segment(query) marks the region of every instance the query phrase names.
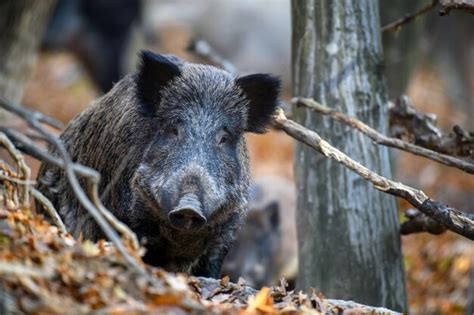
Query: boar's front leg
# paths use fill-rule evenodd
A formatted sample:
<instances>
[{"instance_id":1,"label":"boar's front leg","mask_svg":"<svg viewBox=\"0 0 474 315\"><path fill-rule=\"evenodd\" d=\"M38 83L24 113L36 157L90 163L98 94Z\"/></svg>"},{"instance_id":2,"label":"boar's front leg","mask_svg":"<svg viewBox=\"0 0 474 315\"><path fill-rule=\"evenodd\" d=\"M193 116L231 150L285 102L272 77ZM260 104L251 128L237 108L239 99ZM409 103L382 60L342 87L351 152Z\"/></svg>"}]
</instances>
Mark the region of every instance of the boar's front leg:
<instances>
[{"instance_id":1,"label":"boar's front leg","mask_svg":"<svg viewBox=\"0 0 474 315\"><path fill-rule=\"evenodd\" d=\"M220 275L223 262L224 259L227 254L228 250L227 245L226 247L215 250L204 256L199 259L199 263L192 269L192 275L200 277L205 277L217 279L220 278Z\"/></svg>"}]
</instances>

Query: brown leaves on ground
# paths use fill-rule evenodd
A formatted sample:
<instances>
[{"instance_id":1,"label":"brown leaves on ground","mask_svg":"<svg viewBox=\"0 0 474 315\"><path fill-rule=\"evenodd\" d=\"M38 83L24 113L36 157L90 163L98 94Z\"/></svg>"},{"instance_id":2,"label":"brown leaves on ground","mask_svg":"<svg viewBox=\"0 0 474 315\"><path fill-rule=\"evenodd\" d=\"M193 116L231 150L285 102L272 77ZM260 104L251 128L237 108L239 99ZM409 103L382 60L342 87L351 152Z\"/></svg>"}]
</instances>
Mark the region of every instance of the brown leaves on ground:
<instances>
[{"instance_id":1,"label":"brown leaves on ground","mask_svg":"<svg viewBox=\"0 0 474 315\"><path fill-rule=\"evenodd\" d=\"M467 303L468 289L471 280L470 271L474 262L474 246L471 241L463 239L452 233L445 233L435 237L428 234L411 235L403 238L405 250L405 260L410 306L412 312L418 314L463 314Z\"/></svg>"}]
</instances>

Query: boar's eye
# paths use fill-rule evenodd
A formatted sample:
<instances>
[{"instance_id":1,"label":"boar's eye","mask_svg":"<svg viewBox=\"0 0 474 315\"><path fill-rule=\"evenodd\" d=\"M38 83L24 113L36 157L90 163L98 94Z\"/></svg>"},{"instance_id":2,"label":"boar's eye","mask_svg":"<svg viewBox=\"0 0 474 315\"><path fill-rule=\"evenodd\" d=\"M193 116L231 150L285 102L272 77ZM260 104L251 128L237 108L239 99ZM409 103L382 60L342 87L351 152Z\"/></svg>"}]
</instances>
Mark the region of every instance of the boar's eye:
<instances>
[{"instance_id":1,"label":"boar's eye","mask_svg":"<svg viewBox=\"0 0 474 315\"><path fill-rule=\"evenodd\" d=\"M218 144L220 146L227 144L230 140L230 136L225 127L224 129L219 132L217 136Z\"/></svg>"},{"instance_id":2,"label":"boar's eye","mask_svg":"<svg viewBox=\"0 0 474 315\"><path fill-rule=\"evenodd\" d=\"M222 135L219 141L219 144L225 144L228 140L228 136L226 135Z\"/></svg>"}]
</instances>

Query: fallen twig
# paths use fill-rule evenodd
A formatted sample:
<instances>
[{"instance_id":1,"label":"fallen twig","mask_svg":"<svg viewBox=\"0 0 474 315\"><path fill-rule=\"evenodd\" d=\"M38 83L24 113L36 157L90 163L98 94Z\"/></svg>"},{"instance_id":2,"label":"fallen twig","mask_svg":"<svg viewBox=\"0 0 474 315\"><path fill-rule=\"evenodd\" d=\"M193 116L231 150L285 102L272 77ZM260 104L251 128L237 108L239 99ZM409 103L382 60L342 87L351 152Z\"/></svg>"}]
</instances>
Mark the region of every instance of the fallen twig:
<instances>
[{"instance_id":1,"label":"fallen twig","mask_svg":"<svg viewBox=\"0 0 474 315\"><path fill-rule=\"evenodd\" d=\"M462 235L474 241L474 218L467 214L429 198L423 191L408 186L401 183L392 181L370 170L366 167L355 161L337 149L333 147L319 136L316 132L310 130L285 117L283 111L279 109L277 113L273 118L275 125L297 140L306 144L321 153L328 158L335 160L364 178L372 182L375 188L382 191L406 200L422 212L455 233Z\"/></svg>"},{"instance_id":2,"label":"fallen twig","mask_svg":"<svg viewBox=\"0 0 474 315\"><path fill-rule=\"evenodd\" d=\"M5 174L1 173L0 174L0 179L5 180L18 184L23 185L27 185L31 186L36 184L36 182L32 180L26 180L15 178Z\"/></svg>"},{"instance_id":3,"label":"fallen twig","mask_svg":"<svg viewBox=\"0 0 474 315\"><path fill-rule=\"evenodd\" d=\"M427 4L417 11L413 13L409 14L407 14L403 17L396 20L382 27L381 30L382 32L386 32L394 30L396 31L400 30L400 29L402 25L414 20L420 16L430 11L438 4L438 0L432 0L431 3Z\"/></svg>"},{"instance_id":4,"label":"fallen twig","mask_svg":"<svg viewBox=\"0 0 474 315\"><path fill-rule=\"evenodd\" d=\"M32 187L30 189L31 194L35 197L35 198L43 207L44 209L52 220L54 224L58 227L61 232L66 233L67 233L67 230L60 216L56 210L54 206L49 199L44 196L41 192L36 189Z\"/></svg>"},{"instance_id":5,"label":"fallen twig","mask_svg":"<svg viewBox=\"0 0 474 315\"><path fill-rule=\"evenodd\" d=\"M97 197L98 193L93 194L90 200L80 185L76 175L76 170L69 154L61 142L43 126L41 124L37 117L41 117L23 107L13 104L4 98L0 96L0 106L24 119L31 127L37 131L51 144L56 148L62 160L61 166L65 171L69 182L76 196L81 204L90 214L104 232L108 239L112 242L128 264L141 274L147 275L146 270L138 263L136 259L129 254L122 241L114 229L110 226L110 219L112 218L122 231L127 231L125 236L129 236L133 246L138 247L136 235L130 230L124 227L123 223L119 224L117 219L110 213L104 215L102 212L105 208ZM87 178L91 191L97 191L100 179L100 175L95 170L82 166L83 175Z\"/></svg>"},{"instance_id":6,"label":"fallen twig","mask_svg":"<svg viewBox=\"0 0 474 315\"><path fill-rule=\"evenodd\" d=\"M296 98L292 101L298 106L303 106L321 114L326 115L336 120L352 127L360 131L377 143L402 150L420 156L424 157L449 166L455 167L473 175L474 173L474 164L468 162L463 160L436 152L395 138L388 137L378 132L354 117L350 117L329 107L322 105L312 99L302 98Z\"/></svg>"},{"instance_id":7,"label":"fallen twig","mask_svg":"<svg viewBox=\"0 0 474 315\"><path fill-rule=\"evenodd\" d=\"M4 147L9 153L13 159L14 159L18 166L19 173L22 177L24 182L22 190L23 200L23 204L27 206L29 205L29 192L31 172L25 161L23 156L15 147L5 134L0 133L0 145Z\"/></svg>"},{"instance_id":8,"label":"fallen twig","mask_svg":"<svg viewBox=\"0 0 474 315\"><path fill-rule=\"evenodd\" d=\"M60 159L52 155L45 150L37 147L31 140L23 134L11 128L0 127L0 132L2 132L7 136L17 149L28 155L29 155L43 162L47 162L62 168L64 168L64 162ZM94 170L88 168L76 163L72 163L72 167L77 174L78 175L86 177L94 176Z\"/></svg>"},{"instance_id":9,"label":"fallen twig","mask_svg":"<svg viewBox=\"0 0 474 315\"><path fill-rule=\"evenodd\" d=\"M28 179L21 179L9 176L9 175L0 173L0 179L6 180L20 185L24 186L24 190L26 194L26 203L23 205L27 207L29 206L29 194L31 193L35 199L41 203L47 213L61 232L67 233L66 228L60 217L58 213L52 204L46 197L33 187L36 182ZM21 165L20 169L26 174L25 176L29 177L31 172L29 168L24 161L23 155L18 152L14 145L10 140L4 133L0 132L0 142L7 150L16 160L19 165Z\"/></svg>"},{"instance_id":10,"label":"fallen twig","mask_svg":"<svg viewBox=\"0 0 474 315\"><path fill-rule=\"evenodd\" d=\"M0 275L10 275L26 277L26 276L30 277L45 278L51 278L54 274L49 270L43 270L30 266L21 265L16 263L9 263L4 261L0 261Z\"/></svg>"}]
</instances>

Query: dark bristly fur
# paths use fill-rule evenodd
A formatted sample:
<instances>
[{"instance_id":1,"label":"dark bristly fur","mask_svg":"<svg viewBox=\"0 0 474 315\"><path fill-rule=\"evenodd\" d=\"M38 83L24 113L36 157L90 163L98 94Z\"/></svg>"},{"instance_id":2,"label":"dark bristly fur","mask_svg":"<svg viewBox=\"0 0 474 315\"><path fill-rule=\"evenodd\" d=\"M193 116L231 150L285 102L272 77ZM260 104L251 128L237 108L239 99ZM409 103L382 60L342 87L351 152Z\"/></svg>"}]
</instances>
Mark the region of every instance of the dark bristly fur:
<instances>
[{"instance_id":1,"label":"dark bristly fur","mask_svg":"<svg viewBox=\"0 0 474 315\"><path fill-rule=\"evenodd\" d=\"M117 83L110 92L98 99L68 125L61 137L74 161L99 170L102 176L100 187L102 201L121 220L132 228L145 243L147 250L145 261L172 271L184 271L196 275L218 277L223 259L246 212L248 196L249 176L247 149L243 134L247 131L260 133L265 131L277 103L280 81L270 75L260 74L237 78L222 70L209 66L187 63L175 57L143 52L138 72L127 76ZM83 234L85 238L96 240L104 236L90 216L81 208L68 184L64 173L53 165L43 164L39 176L39 188L57 207L68 229L76 236ZM190 193L199 200L206 223L198 230L175 229L168 219L168 213L177 207L179 199Z\"/></svg>"}]
</instances>

